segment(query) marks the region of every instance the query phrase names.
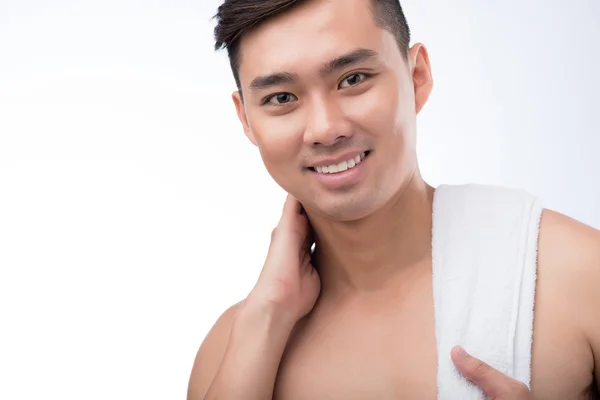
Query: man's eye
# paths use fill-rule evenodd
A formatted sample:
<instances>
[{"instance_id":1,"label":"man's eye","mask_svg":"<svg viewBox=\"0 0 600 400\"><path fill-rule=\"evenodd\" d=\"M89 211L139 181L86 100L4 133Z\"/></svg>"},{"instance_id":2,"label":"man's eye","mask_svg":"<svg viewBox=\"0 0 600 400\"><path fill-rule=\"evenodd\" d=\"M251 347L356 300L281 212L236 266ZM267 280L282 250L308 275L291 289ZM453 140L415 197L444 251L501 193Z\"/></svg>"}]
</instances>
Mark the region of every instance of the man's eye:
<instances>
[{"instance_id":1,"label":"man's eye","mask_svg":"<svg viewBox=\"0 0 600 400\"><path fill-rule=\"evenodd\" d=\"M286 104L293 101L298 99L292 94L290 93L279 93L268 97L264 100L263 104L282 105Z\"/></svg>"},{"instance_id":2,"label":"man's eye","mask_svg":"<svg viewBox=\"0 0 600 400\"><path fill-rule=\"evenodd\" d=\"M355 73L351 75L350 75L343 80L340 84L340 88L344 88L358 85L360 83L369 77L369 75L362 73Z\"/></svg>"}]
</instances>

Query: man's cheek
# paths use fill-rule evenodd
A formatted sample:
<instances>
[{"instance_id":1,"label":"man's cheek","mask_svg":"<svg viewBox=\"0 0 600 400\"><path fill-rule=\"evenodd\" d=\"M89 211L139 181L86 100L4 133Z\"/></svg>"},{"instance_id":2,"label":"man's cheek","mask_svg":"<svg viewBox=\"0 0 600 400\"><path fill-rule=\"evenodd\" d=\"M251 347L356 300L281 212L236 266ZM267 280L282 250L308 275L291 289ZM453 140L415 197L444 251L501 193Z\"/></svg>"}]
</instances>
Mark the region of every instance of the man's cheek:
<instances>
[{"instance_id":1,"label":"man's cheek","mask_svg":"<svg viewBox=\"0 0 600 400\"><path fill-rule=\"evenodd\" d=\"M297 158L292 154L286 153L283 151L279 151L275 148L268 151L262 151L262 158L266 168L271 177L277 181L280 185L286 185L286 182L290 182L294 180L294 174L298 174L299 170L294 161Z\"/></svg>"}]
</instances>

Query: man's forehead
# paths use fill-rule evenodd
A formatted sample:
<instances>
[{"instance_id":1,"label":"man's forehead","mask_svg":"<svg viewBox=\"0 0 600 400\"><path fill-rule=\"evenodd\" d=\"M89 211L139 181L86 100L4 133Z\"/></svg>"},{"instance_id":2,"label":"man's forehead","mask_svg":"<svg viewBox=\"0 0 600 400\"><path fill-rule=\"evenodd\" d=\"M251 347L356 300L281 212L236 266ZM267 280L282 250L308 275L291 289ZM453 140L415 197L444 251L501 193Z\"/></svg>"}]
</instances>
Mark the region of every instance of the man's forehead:
<instances>
[{"instance_id":1,"label":"man's forehead","mask_svg":"<svg viewBox=\"0 0 600 400\"><path fill-rule=\"evenodd\" d=\"M375 24L370 11L365 13L354 7L339 7L340 2L328 1L326 2L317 2L318 6L299 8L267 22L247 33L241 40L239 49L240 75L245 75L251 79L250 75L265 74L301 68L318 68L324 63L360 48L368 49L380 54L385 46L384 36L390 33ZM363 0L349 0L348 5Z\"/></svg>"}]
</instances>

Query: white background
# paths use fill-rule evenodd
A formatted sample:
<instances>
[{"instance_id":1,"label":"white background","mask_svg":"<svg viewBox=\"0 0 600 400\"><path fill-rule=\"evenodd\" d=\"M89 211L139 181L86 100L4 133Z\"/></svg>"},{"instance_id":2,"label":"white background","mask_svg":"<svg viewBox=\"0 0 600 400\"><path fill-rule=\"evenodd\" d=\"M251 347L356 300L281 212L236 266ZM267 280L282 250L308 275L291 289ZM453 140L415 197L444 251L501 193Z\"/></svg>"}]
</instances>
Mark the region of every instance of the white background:
<instances>
[{"instance_id":1,"label":"white background","mask_svg":"<svg viewBox=\"0 0 600 400\"><path fill-rule=\"evenodd\" d=\"M225 54L212 52L212 17L219 0L133 0L75 1L0 0L0 399L183 399L195 351L221 311L244 297L254 283L267 251L270 231L278 219L284 195L264 170L258 152L243 136L229 98L234 86ZM600 228L599 98L600 83L600 2L596 0L523 0L481 1L403 0L414 39L428 45L435 79L434 94L419 119L419 154L424 177L432 184L477 182L520 187L540 196L547 206Z\"/></svg>"}]
</instances>

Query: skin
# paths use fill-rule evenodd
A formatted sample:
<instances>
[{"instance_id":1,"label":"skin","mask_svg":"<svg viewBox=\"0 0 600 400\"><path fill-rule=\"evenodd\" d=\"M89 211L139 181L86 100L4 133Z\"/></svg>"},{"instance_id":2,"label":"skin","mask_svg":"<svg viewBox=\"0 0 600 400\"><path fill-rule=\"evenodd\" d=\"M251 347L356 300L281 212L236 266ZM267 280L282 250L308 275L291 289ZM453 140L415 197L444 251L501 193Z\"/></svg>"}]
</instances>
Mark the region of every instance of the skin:
<instances>
[{"instance_id":1,"label":"skin","mask_svg":"<svg viewBox=\"0 0 600 400\"><path fill-rule=\"evenodd\" d=\"M258 147L269 174L290 194L258 283L245 302L233 306L221 316L200 347L190 380L188 399L232 398L257 399L400 398L436 399L436 351L431 274L431 237L433 189L420 176L415 147L416 117L426 103L433 86L429 57L423 44L413 44L405 60L391 34L374 23L367 0L347 0L343 2L310 1L253 29L242 38L240 76L244 98L236 91L232 97L246 136ZM452 357L460 372L496 399L588 399L599 376L594 367L600 363L600 292L594 290L600 280L600 232L559 213L546 209L542 216L538 252L538 276L535 304L531 391L474 358L454 350ZM346 150L370 151L359 183L332 190L320 185L307 167ZM323 74L324 64L360 48L378 54ZM279 72L290 73L294 80L258 88L251 87L256 78ZM307 243L316 242L316 252L307 261Z\"/></svg>"}]
</instances>

